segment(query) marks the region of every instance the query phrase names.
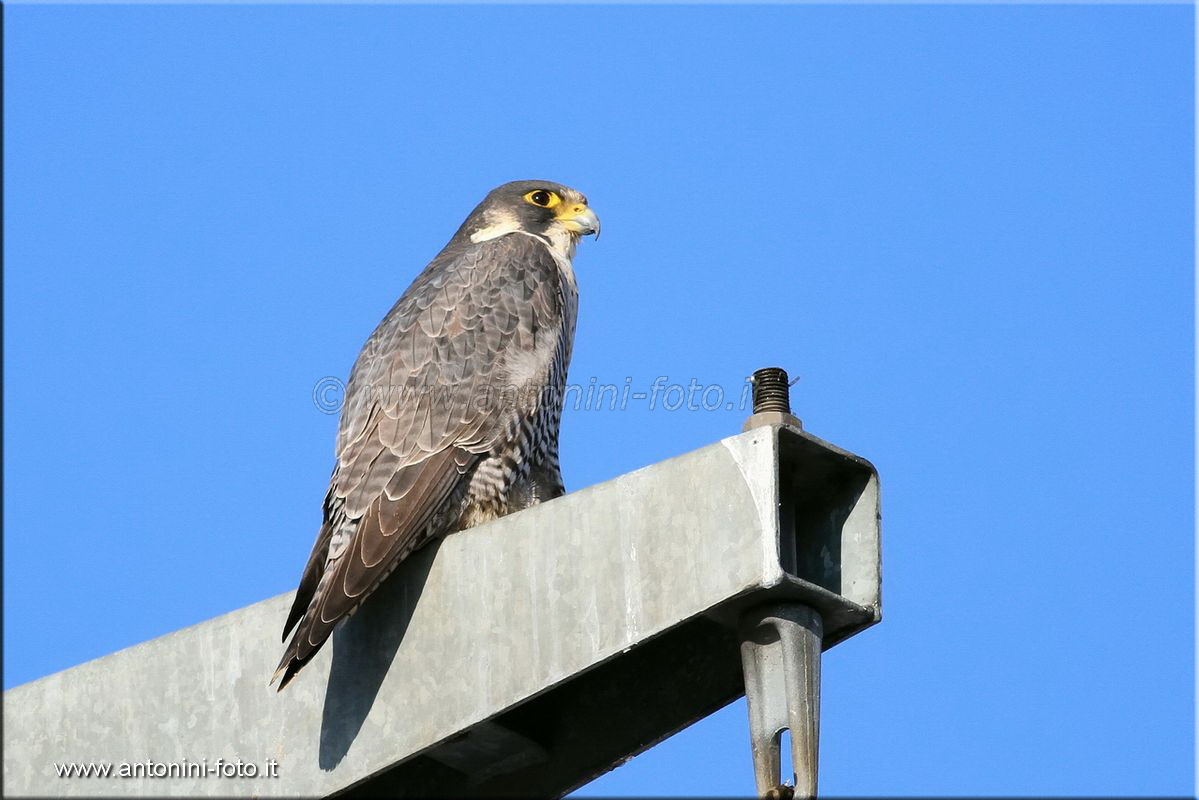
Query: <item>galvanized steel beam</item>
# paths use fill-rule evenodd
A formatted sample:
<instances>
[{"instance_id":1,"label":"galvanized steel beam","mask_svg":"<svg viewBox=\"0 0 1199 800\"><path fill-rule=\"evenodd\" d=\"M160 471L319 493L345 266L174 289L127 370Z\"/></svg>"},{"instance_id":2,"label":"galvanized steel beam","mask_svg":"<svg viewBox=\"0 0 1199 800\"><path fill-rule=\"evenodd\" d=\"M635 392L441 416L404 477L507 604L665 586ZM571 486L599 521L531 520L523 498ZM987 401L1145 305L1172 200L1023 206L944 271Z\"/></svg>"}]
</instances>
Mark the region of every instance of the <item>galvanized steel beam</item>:
<instances>
[{"instance_id":1,"label":"galvanized steel beam","mask_svg":"<svg viewBox=\"0 0 1199 800\"><path fill-rule=\"evenodd\" d=\"M10 690L4 694L4 792L23 796L318 795L388 792L403 795L555 795L565 793L738 697L743 691L740 627L745 613L766 603L799 603L820 615L824 648L879 621L878 479L869 463L798 430L771 424L451 537L409 559L281 695L267 687L291 595L283 595ZM144 777L59 777L66 764L131 769Z\"/></svg>"}]
</instances>

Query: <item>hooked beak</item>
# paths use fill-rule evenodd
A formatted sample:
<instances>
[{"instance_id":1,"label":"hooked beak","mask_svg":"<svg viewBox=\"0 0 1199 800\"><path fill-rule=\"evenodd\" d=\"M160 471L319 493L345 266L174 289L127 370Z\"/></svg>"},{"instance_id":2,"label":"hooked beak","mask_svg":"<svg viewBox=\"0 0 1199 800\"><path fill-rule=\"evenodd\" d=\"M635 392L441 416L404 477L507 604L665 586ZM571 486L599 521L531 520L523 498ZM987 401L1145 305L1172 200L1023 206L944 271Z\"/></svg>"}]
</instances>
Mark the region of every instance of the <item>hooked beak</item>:
<instances>
[{"instance_id":1,"label":"hooked beak","mask_svg":"<svg viewBox=\"0 0 1199 800\"><path fill-rule=\"evenodd\" d=\"M566 228L571 232L579 236L593 234L598 238L600 231L600 222L598 216L588 206L581 204L575 204L567 209L559 218Z\"/></svg>"}]
</instances>

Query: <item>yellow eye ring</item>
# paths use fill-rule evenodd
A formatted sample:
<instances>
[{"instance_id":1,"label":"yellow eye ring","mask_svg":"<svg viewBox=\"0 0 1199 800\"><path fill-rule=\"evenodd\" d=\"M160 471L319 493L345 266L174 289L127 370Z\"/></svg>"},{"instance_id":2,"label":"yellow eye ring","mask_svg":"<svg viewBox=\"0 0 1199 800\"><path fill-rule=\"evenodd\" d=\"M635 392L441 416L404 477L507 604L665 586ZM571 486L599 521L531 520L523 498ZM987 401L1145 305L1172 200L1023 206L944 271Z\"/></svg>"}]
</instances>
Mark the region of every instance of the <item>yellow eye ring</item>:
<instances>
[{"instance_id":1,"label":"yellow eye ring","mask_svg":"<svg viewBox=\"0 0 1199 800\"><path fill-rule=\"evenodd\" d=\"M561 199L557 193L548 190L540 189L526 193L523 198L529 203L544 208L552 208L560 203Z\"/></svg>"}]
</instances>

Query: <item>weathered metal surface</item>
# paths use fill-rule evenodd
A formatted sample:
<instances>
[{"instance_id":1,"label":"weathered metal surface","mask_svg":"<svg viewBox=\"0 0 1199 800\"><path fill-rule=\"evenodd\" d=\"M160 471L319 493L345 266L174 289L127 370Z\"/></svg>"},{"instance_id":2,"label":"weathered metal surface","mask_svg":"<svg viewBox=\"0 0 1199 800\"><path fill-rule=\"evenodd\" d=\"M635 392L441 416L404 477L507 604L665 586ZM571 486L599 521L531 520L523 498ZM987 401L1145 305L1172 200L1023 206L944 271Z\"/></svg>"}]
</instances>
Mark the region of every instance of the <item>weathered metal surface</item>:
<instances>
[{"instance_id":1,"label":"weathered metal surface","mask_svg":"<svg viewBox=\"0 0 1199 800\"><path fill-rule=\"evenodd\" d=\"M562 794L741 695L738 620L745 609L771 599L800 600L822 614L826 647L879 620L877 481L869 464L800 432L763 427L446 539L409 560L281 695L267 687L290 597L286 594L8 691L4 698L4 791L11 795L319 795L383 791L404 795ZM182 777L59 778L55 764L140 765L142 770L193 770ZM200 767L227 771L240 760L240 777L193 773Z\"/></svg>"}]
</instances>

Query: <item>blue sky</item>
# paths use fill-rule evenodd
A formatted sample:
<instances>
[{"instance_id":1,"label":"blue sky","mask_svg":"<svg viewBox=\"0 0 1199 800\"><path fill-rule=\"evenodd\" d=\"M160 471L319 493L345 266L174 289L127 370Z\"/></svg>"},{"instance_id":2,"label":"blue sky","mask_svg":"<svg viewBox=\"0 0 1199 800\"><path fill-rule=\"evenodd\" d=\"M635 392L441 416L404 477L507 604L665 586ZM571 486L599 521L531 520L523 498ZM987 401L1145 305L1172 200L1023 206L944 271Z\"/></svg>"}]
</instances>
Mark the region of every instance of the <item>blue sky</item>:
<instances>
[{"instance_id":1,"label":"blue sky","mask_svg":"<svg viewBox=\"0 0 1199 800\"><path fill-rule=\"evenodd\" d=\"M738 389L754 367L779 364L800 377L792 402L809 431L873 460L883 477L885 623L827 653L824 663L822 790L829 795L1191 794L1194 758L1193 10L1186 6L1056 6L486 7L8 6L5 17L4 536L4 686L8 688L293 588L316 531L337 420L313 407L312 388L322 376L346 376L363 339L487 189L512 178L545 177L583 189L605 223L602 240L584 242L576 261L582 298L571 380L648 385L659 376ZM625 411L567 411L561 452L568 489L586 486L739 432L744 411L668 411L635 403ZM591 785L592 794L749 794L752 790L744 705L738 702Z\"/></svg>"}]
</instances>

